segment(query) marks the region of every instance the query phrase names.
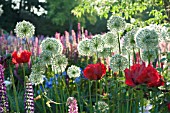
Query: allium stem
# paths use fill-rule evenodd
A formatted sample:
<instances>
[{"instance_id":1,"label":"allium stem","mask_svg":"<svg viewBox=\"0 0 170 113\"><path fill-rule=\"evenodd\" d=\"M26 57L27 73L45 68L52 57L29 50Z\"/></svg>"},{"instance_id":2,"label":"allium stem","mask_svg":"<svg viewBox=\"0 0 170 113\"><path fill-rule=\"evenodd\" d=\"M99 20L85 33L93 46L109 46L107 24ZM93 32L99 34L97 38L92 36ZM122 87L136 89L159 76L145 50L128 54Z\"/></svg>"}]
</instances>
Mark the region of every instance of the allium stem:
<instances>
[{"instance_id":1,"label":"allium stem","mask_svg":"<svg viewBox=\"0 0 170 113\"><path fill-rule=\"evenodd\" d=\"M130 68L130 53L128 53L128 57L129 63L129 70Z\"/></svg>"},{"instance_id":2,"label":"allium stem","mask_svg":"<svg viewBox=\"0 0 170 113\"><path fill-rule=\"evenodd\" d=\"M83 104L81 103L80 90L78 86L78 84L76 84L78 93L78 98L80 109L80 113L84 112L83 111Z\"/></svg>"},{"instance_id":3,"label":"allium stem","mask_svg":"<svg viewBox=\"0 0 170 113\"><path fill-rule=\"evenodd\" d=\"M9 61L9 68L12 81L13 89L13 91L15 99L16 106L17 112L18 113L20 112L19 107L17 95L15 83L12 71L12 69Z\"/></svg>"},{"instance_id":4,"label":"allium stem","mask_svg":"<svg viewBox=\"0 0 170 113\"><path fill-rule=\"evenodd\" d=\"M120 39L118 31L117 33L118 38L119 50L119 54L121 54L121 50Z\"/></svg>"},{"instance_id":5,"label":"allium stem","mask_svg":"<svg viewBox=\"0 0 170 113\"><path fill-rule=\"evenodd\" d=\"M43 109L43 113L46 113L46 110L44 100L43 96L41 97ZM40 85L38 85L38 87L41 91Z\"/></svg>"},{"instance_id":6,"label":"allium stem","mask_svg":"<svg viewBox=\"0 0 170 113\"><path fill-rule=\"evenodd\" d=\"M54 75L54 93L56 98L56 102L59 102L58 94L57 91L56 80L56 78L57 80L56 75ZM56 113L58 113L58 106L56 104Z\"/></svg>"}]
</instances>

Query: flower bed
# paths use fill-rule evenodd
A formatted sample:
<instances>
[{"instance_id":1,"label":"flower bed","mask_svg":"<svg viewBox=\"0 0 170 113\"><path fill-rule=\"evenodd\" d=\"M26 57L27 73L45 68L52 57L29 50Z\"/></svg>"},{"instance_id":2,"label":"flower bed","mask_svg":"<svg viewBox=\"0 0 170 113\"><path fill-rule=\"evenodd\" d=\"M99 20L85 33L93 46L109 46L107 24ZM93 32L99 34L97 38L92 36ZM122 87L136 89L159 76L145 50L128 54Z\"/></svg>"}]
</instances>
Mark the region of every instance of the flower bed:
<instances>
[{"instance_id":1,"label":"flower bed","mask_svg":"<svg viewBox=\"0 0 170 113\"><path fill-rule=\"evenodd\" d=\"M169 82L170 72L170 33L167 28L161 25L151 25L141 28L132 25L131 28L127 28L125 20L123 18L116 16L111 16L107 25L109 31L104 34L98 34L88 38L82 34L82 38L76 38L75 34L72 37L72 44L68 37L64 41L62 37L55 36L57 38L47 38L41 41L36 38L35 42L31 42L30 37L32 37L35 31L35 27L31 23L24 21L17 23L15 31L20 38L25 38L25 43L21 44L18 39L11 43L15 49L14 51L9 50L7 54L1 57L0 72L0 112L9 112L46 113L50 112L63 113L125 113L166 113L170 111L170 92L169 90L170 86ZM10 77L11 85L5 86L4 77ZM2 56L4 50L5 44L1 43ZM1 38L0 37L2 43L6 39Z\"/></svg>"}]
</instances>

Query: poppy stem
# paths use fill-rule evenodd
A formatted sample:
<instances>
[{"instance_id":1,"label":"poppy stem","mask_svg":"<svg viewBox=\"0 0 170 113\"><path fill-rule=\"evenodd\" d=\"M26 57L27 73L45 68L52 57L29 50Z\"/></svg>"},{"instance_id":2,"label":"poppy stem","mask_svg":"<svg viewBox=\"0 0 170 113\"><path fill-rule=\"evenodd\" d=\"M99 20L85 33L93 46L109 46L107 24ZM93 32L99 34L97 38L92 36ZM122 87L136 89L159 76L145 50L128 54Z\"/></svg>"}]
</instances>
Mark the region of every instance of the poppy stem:
<instances>
[{"instance_id":1,"label":"poppy stem","mask_svg":"<svg viewBox=\"0 0 170 113\"><path fill-rule=\"evenodd\" d=\"M96 108L98 111L98 91L97 93L98 89L98 83L96 79L95 83L96 91Z\"/></svg>"},{"instance_id":2,"label":"poppy stem","mask_svg":"<svg viewBox=\"0 0 170 113\"><path fill-rule=\"evenodd\" d=\"M14 96L15 100L17 113L19 113L20 112L19 107L17 95L15 83L12 71L12 69L9 61L9 68L12 81L13 89Z\"/></svg>"},{"instance_id":3,"label":"poppy stem","mask_svg":"<svg viewBox=\"0 0 170 113\"><path fill-rule=\"evenodd\" d=\"M26 80L25 69L24 64L23 62L22 66L24 79L24 89L26 85Z\"/></svg>"},{"instance_id":4,"label":"poppy stem","mask_svg":"<svg viewBox=\"0 0 170 113\"><path fill-rule=\"evenodd\" d=\"M91 91L91 82L90 79L88 84L89 86L89 91L90 103L90 113L94 113L92 111L92 104Z\"/></svg>"}]
</instances>

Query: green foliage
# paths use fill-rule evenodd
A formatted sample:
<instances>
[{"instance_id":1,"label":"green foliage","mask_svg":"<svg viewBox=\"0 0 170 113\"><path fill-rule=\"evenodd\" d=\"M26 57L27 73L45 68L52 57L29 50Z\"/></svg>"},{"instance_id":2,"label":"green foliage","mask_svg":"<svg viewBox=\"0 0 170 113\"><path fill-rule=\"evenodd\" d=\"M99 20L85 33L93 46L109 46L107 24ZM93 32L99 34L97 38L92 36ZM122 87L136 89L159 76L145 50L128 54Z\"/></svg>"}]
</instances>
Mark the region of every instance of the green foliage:
<instances>
[{"instance_id":1,"label":"green foliage","mask_svg":"<svg viewBox=\"0 0 170 113\"><path fill-rule=\"evenodd\" d=\"M85 14L87 13L92 14L96 12L100 17L103 17L108 18L108 15L110 12L116 15L125 17L126 19L127 20L133 17L137 17L138 14L143 12L148 11L145 16L149 16L145 22L145 23L149 24L154 22L158 23L162 23L162 21L166 19L167 21L169 14L168 16L169 12L168 7L170 3L169 4L168 0L120 0L99 0L95 1L89 0L83 0L79 5L72 10L72 13L78 17L80 17ZM141 19L139 18L138 18L139 20Z\"/></svg>"}]
</instances>

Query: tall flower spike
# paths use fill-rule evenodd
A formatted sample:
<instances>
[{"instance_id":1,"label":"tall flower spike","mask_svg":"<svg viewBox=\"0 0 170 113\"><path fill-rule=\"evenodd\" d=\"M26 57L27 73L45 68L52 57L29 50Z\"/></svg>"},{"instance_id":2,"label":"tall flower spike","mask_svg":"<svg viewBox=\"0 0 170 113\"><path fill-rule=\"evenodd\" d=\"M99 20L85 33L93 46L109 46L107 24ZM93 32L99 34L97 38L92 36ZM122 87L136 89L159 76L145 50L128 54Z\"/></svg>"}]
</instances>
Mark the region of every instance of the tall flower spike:
<instances>
[{"instance_id":1,"label":"tall flower spike","mask_svg":"<svg viewBox=\"0 0 170 113\"><path fill-rule=\"evenodd\" d=\"M0 113L4 113L9 112L8 103L8 99L6 93L7 95L6 91L6 87L4 81L4 69L2 65L0 63Z\"/></svg>"},{"instance_id":2,"label":"tall flower spike","mask_svg":"<svg viewBox=\"0 0 170 113\"><path fill-rule=\"evenodd\" d=\"M77 100L73 97L69 97L67 100L67 104L69 107L68 113L78 113L78 109Z\"/></svg>"},{"instance_id":3,"label":"tall flower spike","mask_svg":"<svg viewBox=\"0 0 170 113\"><path fill-rule=\"evenodd\" d=\"M24 102L25 112L28 113L34 113L34 103L33 92L34 94L32 85L27 79L26 86L24 97Z\"/></svg>"}]
</instances>

